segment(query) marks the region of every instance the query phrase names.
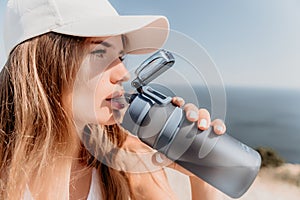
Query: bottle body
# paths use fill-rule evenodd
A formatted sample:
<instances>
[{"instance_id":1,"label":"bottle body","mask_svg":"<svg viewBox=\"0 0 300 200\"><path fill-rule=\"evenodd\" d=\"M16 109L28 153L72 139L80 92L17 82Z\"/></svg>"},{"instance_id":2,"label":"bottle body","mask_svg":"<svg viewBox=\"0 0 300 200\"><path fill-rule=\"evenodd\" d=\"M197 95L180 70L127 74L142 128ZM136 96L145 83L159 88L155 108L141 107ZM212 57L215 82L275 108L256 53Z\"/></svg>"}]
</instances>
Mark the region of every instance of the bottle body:
<instances>
[{"instance_id":1,"label":"bottle body","mask_svg":"<svg viewBox=\"0 0 300 200\"><path fill-rule=\"evenodd\" d=\"M256 177L260 167L261 161L260 155L256 151L235 139L227 134L219 136L215 134L211 128L205 131L200 131L195 123L190 122L185 118L185 114L183 110L175 106L171 103L159 104L140 94L131 102L131 104L125 114L122 126L134 134L138 136L140 140L162 153L172 160L226 194L236 199L246 192Z\"/></svg>"},{"instance_id":2,"label":"bottle body","mask_svg":"<svg viewBox=\"0 0 300 200\"><path fill-rule=\"evenodd\" d=\"M256 151L227 134L217 136L211 129L207 130L208 134L206 138L201 135L203 132L198 134L194 137L193 141L184 153L180 157L179 154L175 155L176 160L174 161L197 176L204 180L221 191L234 198L237 198L243 195L251 185L257 175L260 168L261 161L260 156ZM168 157L174 157L174 149L177 144L178 146L179 141L172 146L166 155ZM208 144L213 137L218 137L216 144ZM208 145L208 150L203 150L203 145ZM193 129L197 129L197 127L193 125ZM178 135L183 134L179 132ZM202 146L202 152L200 151Z\"/></svg>"}]
</instances>

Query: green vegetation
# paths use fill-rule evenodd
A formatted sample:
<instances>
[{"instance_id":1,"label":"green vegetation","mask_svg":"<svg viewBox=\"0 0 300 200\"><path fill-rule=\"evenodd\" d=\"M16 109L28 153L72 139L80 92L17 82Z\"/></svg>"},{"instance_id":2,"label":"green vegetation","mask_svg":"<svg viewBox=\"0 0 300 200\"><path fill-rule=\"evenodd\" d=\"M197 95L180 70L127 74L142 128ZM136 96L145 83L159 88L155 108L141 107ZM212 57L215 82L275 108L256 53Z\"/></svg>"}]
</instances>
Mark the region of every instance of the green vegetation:
<instances>
[{"instance_id":1,"label":"green vegetation","mask_svg":"<svg viewBox=\"0 0 300 200\"><path fill-rule=\"evenodd\" d=\"M255 149L258 151L262 158L262 163L261 167L270 167L274 168L282 166L285 162L283 158L279 156L277 152L274 150L270 148L266 147L260 147ZM291 172L287 167L286 169L280 170L279 171L275 170L274 173L274 178L284 181L297 186L300 187L300 172L296 173L291 173Z\"/></svg>"},{"instance_id":2,"label":"green vegetation","mask_svg":"<svg viewBox=\"0 0 300 200\"><path fill-rule=\"evenodd\" d=\"M280 173L275 174L275 178L288 182L299 187L300 187L300 173L296 174L290 174L292 173L288 170L286 170Z\"/></svg>"},{"instance_id":3,"label":"green vegetation","mask_svg":"<svg viewBox=\"0 0 300 200\"><path fill-rule=\"evenodd\" d=\"M266 147L258 147L256 149L261 156L262 160L262 163L261 167L278 167L284 164L285 163L284 159L280 157L276 151L270 148Z\"/></svg>"}]
</instances>

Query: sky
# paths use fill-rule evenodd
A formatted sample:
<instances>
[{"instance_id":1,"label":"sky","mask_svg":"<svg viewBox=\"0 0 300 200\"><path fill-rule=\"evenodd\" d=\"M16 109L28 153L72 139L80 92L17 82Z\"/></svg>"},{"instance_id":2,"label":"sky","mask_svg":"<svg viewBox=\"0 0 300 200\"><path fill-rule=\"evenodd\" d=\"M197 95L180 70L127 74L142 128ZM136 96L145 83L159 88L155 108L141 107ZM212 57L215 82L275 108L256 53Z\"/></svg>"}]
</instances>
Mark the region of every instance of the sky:
<instances>
[{"instance_id":1,"label":"sky","mask_svg":"<svg viewBox=\"0 0 300 200\"><path fill-rule=\"evenodd\" d=\"M201 45L208 53L216 65L226 86L266 87L287 88L300 89L300 6L300 0L232 0L220 1L214 0L207 1L199 0L189 0L187 1L177 0L109 0L112 4L121 15L134 15L138 14L143 15L165 15L169 20L171 29L175 30L187 35L192 38ZM5 4L5 0L0 0L0 63L2 67L5 59L2 36L3 16Z\"/></svg>"}]
</instances>

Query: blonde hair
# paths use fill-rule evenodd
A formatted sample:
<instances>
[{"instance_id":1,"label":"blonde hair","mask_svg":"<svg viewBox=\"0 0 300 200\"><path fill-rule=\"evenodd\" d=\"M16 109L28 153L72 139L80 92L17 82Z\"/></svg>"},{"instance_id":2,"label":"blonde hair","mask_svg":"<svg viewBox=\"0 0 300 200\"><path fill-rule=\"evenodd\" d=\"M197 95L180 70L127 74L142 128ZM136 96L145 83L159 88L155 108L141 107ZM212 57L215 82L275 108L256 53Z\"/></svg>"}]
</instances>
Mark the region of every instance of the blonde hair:
<instances>
[{"instance_id":1,"label":"blonde hair","mask_svg":"<svg viewBox=\"0 0 300 200\"><path fill-rule=\"evenodd\" d=\"M48 189L47 194L57 194L62 196L67 195L56 191L59 187L65 187L65 193L69 192L69 178L73 153L81 147L81 162L88 167L96 167L101 179L101 190L105 200L133 198L129 183L125 173L113 169L100 163L73 134L74 123L64 108L62 100L62 94L73 86L75 76L84 57L87 45L85 38L52 33L47 33L19 44L11 53L0 75L0 174L0 199L21 199L27 184L32 181L36 187L44 187L43 179L53 177L53 183ZM114 125L107 127L103 127L99 129L119 148L127 136L120 127ZM105 156L102 149L100 153Z\"/></svg>"}]
</instances>

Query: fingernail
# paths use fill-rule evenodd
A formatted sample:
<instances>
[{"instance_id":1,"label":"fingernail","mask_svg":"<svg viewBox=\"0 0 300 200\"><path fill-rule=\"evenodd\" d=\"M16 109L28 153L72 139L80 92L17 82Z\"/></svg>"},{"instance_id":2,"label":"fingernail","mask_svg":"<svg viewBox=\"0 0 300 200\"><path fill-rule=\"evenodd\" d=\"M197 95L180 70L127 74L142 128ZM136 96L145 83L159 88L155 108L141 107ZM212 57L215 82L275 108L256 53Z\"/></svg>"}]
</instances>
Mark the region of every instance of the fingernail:
<instances>
[{"instance_id":1,"label":"fingernail","mask_svg":"<svg viewBox=\"0 0 300 200\"><path fill-rule=\"evenodd\" d=\"M160 164L164 162L164 158L162 157L160 153L156 153L155 158L158 164L159 163Z\"/></svg>"},{"instance_id":2,"label":"fingernail","mask_svg":"<svg viewBox=\"0 0 300 200\"><path fill-rule=\"evenodd\" d=\"M218 126L217 124L216 129L221 132L223 131L223 126L219 125Z\"/></svg>"},{"instance_id":3,"label":"fingernail","mask_svg":"<svg viewBox=\"0 0 300 200\"><path fill-rule=\"evenodd\" d=\"M183 98L179 97L177 97L177 101L181 101L180 102L184 101Z\"/></svg>"},{"instance_id":4,"label":"fingernail","mask_svg":"<svg viewBox=\"0 0 300 200\"><path fill-rule=\"evenodd\" d=\"M194 111L190 111L188 115L189 117L190 118L196 120L198 118L198 114Z\"/></svg>"},{"instance_id":5,"label":"fingernail","mask_svg":"<svg viewBox=\"0 0 300 200\"><path fill-rule=\"evenodd\" d=\"M207 126L207 120L206 119L202 119L199 124L200 127L206 128Z\"/></svg>"}]
</instances>

